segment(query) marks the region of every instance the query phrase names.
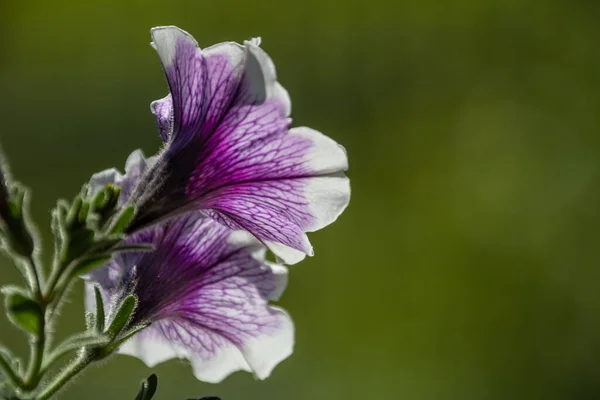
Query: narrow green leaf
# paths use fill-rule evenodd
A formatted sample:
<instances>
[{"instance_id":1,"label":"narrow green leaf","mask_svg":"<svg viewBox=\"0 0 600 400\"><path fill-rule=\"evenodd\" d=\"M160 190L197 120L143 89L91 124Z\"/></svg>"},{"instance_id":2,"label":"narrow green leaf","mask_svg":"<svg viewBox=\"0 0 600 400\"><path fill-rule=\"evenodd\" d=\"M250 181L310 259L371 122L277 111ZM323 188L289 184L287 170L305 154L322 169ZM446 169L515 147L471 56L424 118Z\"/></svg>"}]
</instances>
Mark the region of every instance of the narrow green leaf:
<instances>
[{"instance_id":1,"label":"narrow green leaf","mask_svg":"<svg viewBox=\"0 0 600 400\"><path fill-rule=\"evenodd\" d=\"M6 377L15 387L21 384L21 380L19 376L19 360L13 356L5 349L0 349L0 382L4 381Z\"/></svg>"},{"instance_id":2,"label":"narrow green leaf","mask_svg":"<svg viewBox=\"0 0 600 400\"><path fill-rule=\"evenodd\" d=\"M112 207L113 207L117 204L120 194L121 189L120 187L113 184L107 184L105 188L107 192L108 196L108 205Z\"/></svg>"},{"instance_id":3,"label":"narrow green leaf","mask_svg":"<svg viewBox=\"0 0 600 400\"><path fill-rule=\"evenodd\" d=\"M98 286L94 286L95 297L96 303L95 326L96 332L100 333L104 332L105 324L105 315L103 299L100 290Z\"/></svg>"},{"instance_id":4,"label":"narrow green leaf","mask_svg":"<svg viewBox=\"0 0 600 400\"><path fill-rule=\"evenodd\" d=\"M95 210L102 210L103 208L106 204L108 200L107 190L103 189L98 192L95 196L93 200L94 211Z\"/></svg>"},{"instance_id":5,"label":"narrow green leaf","mask_svg":"<svg viewBox=\"0 0 600 400\"><path fill-rule=\"evenodd\" d=\"M128 324L133 314L135 308L137 304L137 298L133 295L129 295L124 299L114 317L111 323L106 332L111 339L115 339Z\"/></svg>"},{"instance_id":6,"label":"narrow green leaf","mask_svg":"<svg viewBox=\"0 0 600 400\"><path fill-rule=\"evenodd\" d=\"M88 219L88 215L90 210L90 204L86 201L87 202L83 202L78 217L80 222L83 223Z\"/></svg>"},{"instance_id":7,"label":"narrow green leaf","mask_svg":"<svg viewBox=\"0 0 600 400\"><path fill-rule=\"evenodd\" d=\"M117 349L124 343L132 337L152 324L149 322L144 324L139 325L133 328L117 340L109 344L106 348L106 354L110 354Z\"/></svg>"},{"instance_id":8,"label":"narrow green leaf","mask_svg":"<svg viewBox=\"0 0 600 400\"><path fill-rule=\"evenodd\" d=\"M142 382L140 390L137 395L135 400L151 400L156 392L158 383L158 379L156 374L152 374L143 382Z\"/></svg>"},{"instance_id":9,"label":"narrow green leaf","mask_svg":"<svg viewBox=\"0 0 600 400\"><path fill-rule=\"evenodd\" d=\"M42 370L46 371L50 368L63 357L72 351L87 347L106 346L111 340L105 335L100 335L92 334L88 332L74 335L67 339L55 348L45 359Z\"/></svg>"},{"instance_id":10,"label":"narrow green leaf","mask_svg":"<svg viewBox=\"0 0 600 400\"><path fill-rule=\"evenodd\" d=\"M81 196L76 196L71 205L66 219L66 223L67 227L71 227L75 223L77 219L83 203Z\"/></svg>"},{"instance_id":11,"label":"narrow green leaf","mask_svg":"<svg viewBox=\"0 0 600 400\"><path fill-rule=\"evenodd\" d=\"M116 218L116 219L109 230L109 234L112 235L117 234L121 234L125 231L132 220L135 214L135 208L132 206L126 206L120 213Z\"/></svg>"},{"instance_id":12,"label":"narrow green leaf","mask_svg":"<svg viewBox=\"0 0 600 400\"><path fill-rule=\"evenodd\" d=\"M2 289L6 297L6 309L10 320L17 326L35 336L36 336L42 331L44 320L44 314L40 305L32 299L23 291L13 287Z\"/></svg>"},{"instance_id":13,"label":"narrow green leaf","mask_svg":"<svg viewBox=\"0 0 600 400\"><path fill-rule=\"evenodd\" d=\"M19 184L13 184L12 191L10 198L10 206L12 215L14 219L21 219L23 214L23 205L27 190Z\"/></svg>"},{"instance_id":14,"label":"narrow green leaf","mask_svg":"<svg viewBox=\"0 0 600 400\"><path fill-rule=\"evenodd\" d=\"M64 200L59 200L56 207L52 211L52 226L53 232L56 237L61 237L66 230L66 219L68 214L69 208L68 203Z\"/></svg>"}]
</instances>

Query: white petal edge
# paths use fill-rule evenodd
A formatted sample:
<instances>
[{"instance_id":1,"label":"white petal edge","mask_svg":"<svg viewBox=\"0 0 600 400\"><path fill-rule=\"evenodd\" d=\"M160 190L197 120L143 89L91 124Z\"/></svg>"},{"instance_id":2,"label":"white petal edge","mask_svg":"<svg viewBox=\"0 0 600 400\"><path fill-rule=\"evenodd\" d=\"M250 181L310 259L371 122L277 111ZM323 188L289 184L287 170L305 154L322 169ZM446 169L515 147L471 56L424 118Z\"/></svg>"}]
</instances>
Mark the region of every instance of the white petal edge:
<instances>
[{"instance_id":1,"label":"white petal edge","mask_svg":"<svg viewBox=\"0 0 600 400\"><path fill-rule=\"evenodd\" d=\"M301 137L309 141L313 144L305 156L305 161L310 169L310 173L315 175L328 174L341 171L346 171L348 168L348 158L345 148L329 137L318 131L308 127L296 127L289 130L289 134Z\"/></svg>"},{"instance_id":2,"label":"white petal edge","mask_svg":"<svg viewBox=\"0 0 600 400\"><path fill-rule=\"evenodd\" d=\"M277 334L270 336L264 336L249 340L241 350L246 360L251 367L256 377L260 379L265 379L270 376L273 369L281 362L287 358L293 353L294 345L294 325L292 319L283 309L276 307L271 307L271 311L275 312L279 314L282 325L277 331Z\"/></svg>"},{"instance_id":3,"label":"white petal edge","mask_svg":"<svg viewBox=\"0 0 600 400\"><path fill-rule=\"evenodd\" d=\"M131 339L127 341L119 348L118 353L135 357L139 359L151 368L163 362L177 358L186 358L186 351L175 346L161 335L155 328L150 327L138 334Z\"/></svg>"},{"instance_id":4,"label":"white petal edge","mask_svg":"<svg viewBox=\"0 0 600 400\"><path fill-rule=\"evenodd\" d=\"M303 260L308 255L304 251L301 251L288 246L278 242L268 241L264 241L264 243L273 253L277 258L281 262L290 265L296 264ZM309 256L313 256L314 253L307 236L303 233L303 242L307 243L306 248L309 249L308 253Z\"/></svg>"},{"instance_id":5,"label":"white petal edge","mask_svg":"<svg viewBox=\"0 0 600 400\"><path fill-rule=\"evenodd\" d=\"M93 174L89 182L89 191L90 195L94 195L105 186L108 184L114 184L119 185L124 176L115 168L111 168L106 170Z\"/></svg>"},{"instance_id":6,"label":"white petal edge","mask_svg":"<svg viewBox=\"0 0 600 400\"><path fill-rule=\"evenodd\" d=\"M248 340L240 349L232 344L227 347L220 347L218 353L213 357L207 360L198 357L188 349L168 341L162 337L160 333L151 327L147 328L143 333L135 336L120 347L118 353L135 357L139 359L151 368L163 362L176 358L190 360L194 375L198 380L210 383L218 383L234 372L241 370L254 373L257 378L264 379L270 375L275 366L292 354L294 345L294 325L288 314L283 310L277 307L270 307L271 311L279 315L282 326L272 335L265 335ZM155 332L146 332L153 329Z\"/></svg>"},{"instance_id":7,"label":"white petal edge","mask_svg":"<svg viewBox=\"0 0 600 400\"><path fill-rule=\"evenodd\" d=\"M152 157L146 159L144 152L140 149L136 149L129 155L126 161L125 166L125 173L126 175L135 169L141 168L142 171L147 167L147 163L149 163L152 159Z\"/></svg>"},{"instance_id":8,"label":"white petal edge","mask_svg":"<svg viewBox=\"0 0 600 400\"><path fill-rule=\"evenodd\" d=\"M246 64L246 69L247 79L262 86L259 87L251 87L251 90L261 90L265 92L264 95L265 99L276 100L280 103L283 108L283 116L288 117L291 113L291 100L288 92L277 80L275 64L266 52L256 45L255 41L252 40L244 42L248 54Z\"/></svg>"},{"instance_id":9,"label":"white petal edge","mask_svg":"<svg viewBox=\"0 0 600 400\"><path fill-rule=\"evenodd\" d=\"M272 271L276 278L274 290L269 294L268 301L278 301L285 290L287 286L288 282L288 270L285 266L268 262L264 262Z\"/></svg>"},{"instance_id":10,"label":"white petal edge","mask_svg":"<svg viewBox=\"0 0 600 400\"><path fill-rule=\"evenodd\" d=\"M305 232L313 232L321 229L332 223L339 217L349 204L350 198L350 180L341 172L317 177L309 178L304 192L307 200L310 211L314 219L313 223L309 226L305 227Z\"/></svg>"},{"instance_id":11,"label":"white petal edge","mask_svg":"<svg viewBox=\"0 0 600 400\"><path fill-rule=\"evenodd\" d=\"M196 40L187 32L175 26L159 26L151 29L152 45L156 50L164 67L167 68L172 66L177 56L177 49L179 41L185 41L198 47Z\"/></svg>"},{"instance_id":12,"label":"white petal edge","mask_svg":"<svg viewBox=\"0 0 600 400\"><path fill-rule=\"evenodd\" d=\"M271 250L278 260L289 265L295 264L303 260L307 254L311 256L314 254L309 239L305 233L302 237L302 246L307 249L307 253L301 251L280 243L266 240L261 242L257 238L247 231L241 230L236 230L228 237L228 242L238 248L245 247L254 247L252 252L255 259L259 261L264 262L266 255L264 246ZM275 272L280 273L279 269L275 267ZM267 265L276 266L279 264L271 264ZM283 266L278 266L284 268Z\"/></svg>"}]
</instances>

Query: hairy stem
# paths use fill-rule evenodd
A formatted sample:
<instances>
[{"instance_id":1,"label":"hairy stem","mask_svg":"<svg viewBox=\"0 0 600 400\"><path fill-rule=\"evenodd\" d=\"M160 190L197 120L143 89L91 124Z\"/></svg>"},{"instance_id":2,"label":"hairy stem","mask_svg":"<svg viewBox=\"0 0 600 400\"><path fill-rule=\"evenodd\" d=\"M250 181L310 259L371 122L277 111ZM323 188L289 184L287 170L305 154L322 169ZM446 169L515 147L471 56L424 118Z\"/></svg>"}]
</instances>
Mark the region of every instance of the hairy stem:
<instances>
[{"instance_id":1,"label":"hairy stem","mask_svg":"<svg viewBox=\"0 0 600 400\"><path fill-rule=\"evenodd\" d=\"M30 360L28 365L28 369L23 384L24 388L30 390L35 388L41 378L40 372L42 365L46 342L46 324L44 323L39 335L35 338L32 339L31 344Z\"/></svg>"},{"instance_id":2,"label":"hairy stem","mask_svg":"<svg viewBox=\"0 0 600 400\"><path fill-rule=\"evenodd\" d=\"M90 354L85 348L76 360L57 376L46 388L41 391L37 397L37 400L45 400L50 398L65 386L69 381L83 370L94 361L93 354Z\"/></svg>"},{"instance_id":3,"label":"hairy stem","mask_svg":"<svg viewBox=\"0 0 600 400\"><path fill-rule=\"evenodd\" d=\"M29 363L26 374L22 382L22 387L27 390L34 389L39 382L40 377L38 376L42 365L46 342L46 318L44 317L39 334L35 337L31 339L31 346ZM40 283L40 269L32 255L30 255L27 260L28 269L32 278L30 280L31 288L36 300L40 305L44 312L44 316L46 315L46 304L44 301L44 296L42 287Z\"/></svg>"},{"instance_id":4,"label":"hairy stem","mask_svg":"<svg viewBox=\"0 0 600 400\"><path fill-rule=\"evenodd\" d=\"M22 380L16 371L14 371L13 367L6 361L4 357L0 356L0 370L8 380L14 387L21 387L23 384Z\"/></svg>"},{"instance_id":5,"label":"hairy stem","mask_svg":"<svg viewBox=\"0 0 600 400\"><path fill-rule=\"evenodd\" d=\"M26 268L28 272L29 278L29 282L31 286L31 290L33 294L37 297L38 301L42 298L42 289L40 281L40 272L36 262L33 255L29 255L26 262L27 267Z\"/></svg>"}]
</instances>

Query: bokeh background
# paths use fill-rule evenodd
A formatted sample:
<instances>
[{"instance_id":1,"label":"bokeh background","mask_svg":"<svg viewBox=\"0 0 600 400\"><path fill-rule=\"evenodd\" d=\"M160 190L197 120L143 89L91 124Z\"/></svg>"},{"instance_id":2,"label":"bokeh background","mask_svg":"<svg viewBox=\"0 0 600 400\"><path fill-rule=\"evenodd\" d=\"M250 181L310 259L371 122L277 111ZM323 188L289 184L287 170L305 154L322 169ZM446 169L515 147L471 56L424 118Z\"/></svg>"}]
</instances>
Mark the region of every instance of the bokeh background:
<instances>
[{"instance_id":1,"label":"bokeh background","mask_svg":"<svg viewBox=\"0 0 600 400\"><path fill-rule=\"evenodd\" d=\"M168 93L158 57L150 46L149 27L174 23L192 33L203 46L262 35L264 47L276 62L281 82L292 95L294 123L318 128L347 147L354 195L349 208L336 224L311 236L317 256L292 268L289 287L281 302L298 324L296 351L265 382L255 381L249 373L237 373L218 386L197 382L184 362L172 361L153 369L162 379L158 399L173 400L215 393L225 400L277 400L400 399L413 400L600 399L600 23L600 3L588 0L500 1L405 1L367 0L242 1L0 0L0 141L11 162L14 175L34 189L33 213L50 249L49 212L57 198L70 198L94 171L122 165L128 154L137 147L152 155L160 144L148 103ZM91 369L62 395L62 399L133 399L140 380L152 372L136 359L122 356L111 359L105 367ZM58 335L84 327L81 286L76 287L63 313ZM26 342L1 316L0 342L26 354ZM20 279L8 261L0 260L0 282L17 283Z\"/></svg>"}]
</instances>

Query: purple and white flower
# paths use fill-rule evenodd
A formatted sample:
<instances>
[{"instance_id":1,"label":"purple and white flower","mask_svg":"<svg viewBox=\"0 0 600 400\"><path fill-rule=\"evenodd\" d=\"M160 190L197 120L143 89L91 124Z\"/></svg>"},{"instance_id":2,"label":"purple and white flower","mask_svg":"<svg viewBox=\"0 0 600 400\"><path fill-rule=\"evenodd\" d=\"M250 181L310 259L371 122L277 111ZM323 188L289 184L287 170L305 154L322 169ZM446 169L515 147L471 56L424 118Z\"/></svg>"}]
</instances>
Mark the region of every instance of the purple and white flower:
<instances>
[{"instance_id":1,"label":"purple and white flower","mask_svg":"<svg viewBox=\"0 0 600 400\"><path fill-rule=\"evenodd\" d=\"M265 261L265 247L246 231L234 231L198 213L192 213L149 228L131 237L127 243L152 243L156 248L149 252L132 252L118 255L106 265L92 272L86 280L86 307L90 312L95 309L93 285L99 285L105 303L114 309L125 296L133 293L139 301L129 326L150 322L149 326L122 345L118 352L137 357L151 367L168 359L183 358L190 360L195 376L201 381L218 382L233 372L240 370L251 371L260 379L266 378L275 366L292 353L294 340L294 325L286 312L269 304L281 295L287 283L287 268Z\"/></svg>"},{"instance_id":2,"label":"purple and white flower","mask_svg":"<svg viewBox=\"0 0 600 400\"><path fill-rule=\"evenodd\" d=\"M343 148L331 139L317 131L306 127L289 128L291 105L287 91L277 82L274 64L255 39L241 45L231 42L223 43L201 50L192 36L177 27L157 27L152 30L153 45L157 51L164 67L170 91L168 96L151 104L165 147L132 194L132 201L136 207L136 216L130 228L132 232L191 210L200 210L206 215L233 229L243 229L251 233L287 263L295 263L314 252L305 233L320 229L333 222L348 205L350 194L349 182L343 173L347 168L347 157Z\"/></svg>"},{"instance_id":3,"label":"purple and white flower","mask_svg":"<svg viewBox=\"0 0 600 400\"><path fill-rule=\"evenodd\" d=\"M133 234L123 244L152 244L154 248L151 252L130 252L117 255L107 264L95 270L86 277L86 307L91 313L95 308L93 285L99 286L105 303L112 307L107 319L126 295L133 294L138 298L138 305L129 326L151 322L149 326L121 346L119 352L137 357L151 367L169 359L184 358L189 360L198 379L209 382L218 382L237 370L252 371L258 378L265 379L274 367L292 353L294 338L294 325L286 312L269 304L280 297L287 283L287 268L266 261L266 247L249 233L242 230L235 231L197 212L192 211L182 216L174 217ZM121 186L120 202L125 203L140 179L156 162L156 156L146 159L141 151L137 150L127 159L124 176L114 169L103 171L92 176L89 186L93 194L108 183Z\"/></svg>"}]
</instances>

